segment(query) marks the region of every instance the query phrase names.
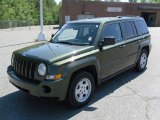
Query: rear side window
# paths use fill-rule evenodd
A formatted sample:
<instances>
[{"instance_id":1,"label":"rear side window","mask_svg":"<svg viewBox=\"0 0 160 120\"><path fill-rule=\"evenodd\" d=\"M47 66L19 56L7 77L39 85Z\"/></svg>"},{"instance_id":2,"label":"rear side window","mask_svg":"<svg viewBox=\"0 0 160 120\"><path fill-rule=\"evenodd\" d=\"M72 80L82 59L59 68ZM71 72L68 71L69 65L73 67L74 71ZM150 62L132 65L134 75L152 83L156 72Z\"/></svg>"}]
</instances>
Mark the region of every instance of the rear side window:
<instances>
[{"instance_id":1,"label":"rear side window","mask_svg":"<svg viewBox=\"0 0 160 120\"><path fill-rule=\"evenodd\" d=\"M103 34L103 38L107 36L114 36L116 41L116 42L120 42L122 40L122 36L119 23L112 23L114 24L110 24L105 27Z\"/></svg>"},{"instance_id":2,"label":"rear side window","mask_svg":"<svg viewBox=\"0 0 160 120\"><path fill-rule=\"evenodd\" d=\"M138 34L142 35L140 34L144 34L148 33L148 29L146 23L142 20L136 20L135 23L138 33Z\"/></svg>"},{"instance_id":3,"label":"rear side window","mask_svg":"<svg viewBox=\"0 0 160 120\"><path fill-rule=\"evenodd\" d=\"M128 21L124 22L121 23L121 24L124 37L127 38L131 38L137 35L135 27L133 23L134 22Z\"/></svg>"}]
</instances>

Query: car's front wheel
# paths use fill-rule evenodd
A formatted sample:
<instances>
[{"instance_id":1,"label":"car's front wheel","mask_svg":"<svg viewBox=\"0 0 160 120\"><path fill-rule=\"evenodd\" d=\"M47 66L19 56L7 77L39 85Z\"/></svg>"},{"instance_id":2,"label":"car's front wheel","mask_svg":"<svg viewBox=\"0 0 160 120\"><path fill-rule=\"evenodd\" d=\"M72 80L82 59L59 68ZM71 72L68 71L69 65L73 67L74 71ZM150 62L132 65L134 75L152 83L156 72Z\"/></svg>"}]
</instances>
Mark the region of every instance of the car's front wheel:
<instances>
[{"instance_id":1,"label":"car's front wheel","mask_svg":"<svg viewBox=\"0 0 160 120\"><path fill-rule=\"evenodd\" d=\"M95 87L95 83L93 75L91 73L87 72L83 71L85 72L80 72L73 78L69 87L67 98L67 102L70 103L68 104L74 107L79 107L83 106L88 103L92 96L94 92Z\"/></svg>"},{"instance_id":2,"label":"car's front wheel","mask_svg":"<svg viewBox=\"0 0 160 120\"><path fill-rule=\"evenodd\" d=\"M145 70L146 68L146 67L148 60L148 52L144 49L142 49L141 53L138 60L136 67L136 70L140 72Z\"/></svg>"}]
</instances>

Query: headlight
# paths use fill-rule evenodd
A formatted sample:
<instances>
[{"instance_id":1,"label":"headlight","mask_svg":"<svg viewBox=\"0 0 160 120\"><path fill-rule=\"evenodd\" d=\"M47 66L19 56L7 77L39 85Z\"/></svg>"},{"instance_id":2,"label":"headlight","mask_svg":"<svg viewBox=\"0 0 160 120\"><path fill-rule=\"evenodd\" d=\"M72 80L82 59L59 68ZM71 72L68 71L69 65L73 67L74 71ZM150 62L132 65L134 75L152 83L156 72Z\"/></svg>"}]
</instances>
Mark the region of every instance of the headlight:
<instances>
[{"instance_id":1,"label":"headlight","mask_svg":"<svg viewBox=\"0 0 160 120\"><path fill-rule=\"evenodd\" d=\"M38 74L42 76L44 76L46 73L46 65L44 63L40 63L42 64L39 64L38 69Z\"/></svg>"}]
</instances>

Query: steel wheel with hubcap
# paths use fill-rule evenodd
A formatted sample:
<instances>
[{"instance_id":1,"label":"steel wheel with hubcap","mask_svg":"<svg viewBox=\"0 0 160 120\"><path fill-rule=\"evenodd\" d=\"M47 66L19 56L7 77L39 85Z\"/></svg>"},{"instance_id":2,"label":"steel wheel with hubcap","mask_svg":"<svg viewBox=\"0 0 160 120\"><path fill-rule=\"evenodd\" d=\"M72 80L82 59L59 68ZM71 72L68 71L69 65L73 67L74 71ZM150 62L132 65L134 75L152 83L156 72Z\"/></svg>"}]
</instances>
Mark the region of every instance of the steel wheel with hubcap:
<instances>
[{"instance_id":1,"label":"steel wheel with hubcap","mask_svg":"<svg viewBox=\"0 0 160 120\"><path fill-rule=\"evenodd\" d=\"M93 75L91 73L87 72L83 71L85 72L80 72L75 75L75 76L71 81L68 92L67 97L67 101L69 104L70 105L74 107L80 107L88 103L92 96L94 92L95 87L95 83Z\"/></svg>"},{"instance_id":2,"label":"steel wheel with hubcap","mask_svg":"<svg viewBox=\"0 0 160 120\"><path fill-rule=\"evenodd\" d=\"M79 81L75 89L75 97L78 102L84 102L89 96L91 92L92 87L91 84L90 80L87 78L83 78L83 79Z\"/></svg>"},{"instance_id":3,"label":"steel wheel with hubcap","mask_svg":"<svg viewBox=\"0 0 160 120\"><path fill-rule=\"evenodd\" d=\"M144 48L141 52L140 57L139 55L139 59L136 66L136 70L142 72L140 71L144 71L146 68L146 67L148 60L148 54L146 50Z\"/></svg>"},{"instance_id":4,"label":"steel wheel with hubcap","mask_svg":"<svg viewBox=\"0 0 160 120\"><path fill-rule=\"evenodd\" d=\"M147 63L147 56L145 52L141 55L140 61L140 65L142 69L144 69Z\"/></svg>"}]
</instances>

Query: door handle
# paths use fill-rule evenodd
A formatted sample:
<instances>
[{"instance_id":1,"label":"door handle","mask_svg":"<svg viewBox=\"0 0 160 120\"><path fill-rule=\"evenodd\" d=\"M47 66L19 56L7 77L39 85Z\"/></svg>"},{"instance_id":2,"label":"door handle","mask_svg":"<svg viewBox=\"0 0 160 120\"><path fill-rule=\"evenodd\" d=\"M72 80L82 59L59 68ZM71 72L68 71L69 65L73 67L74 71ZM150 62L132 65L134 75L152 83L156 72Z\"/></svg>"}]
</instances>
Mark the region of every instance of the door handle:
<instances>
[{"instance_id":1,"label":"door handle","mask_svg":"<svg viewBox=\"0 0 160 120\"><path fill-rule=\"evenodd\" d=\"M127 45L121 45L118 47L123 48Z\"/></svg>"}]
</instances>

